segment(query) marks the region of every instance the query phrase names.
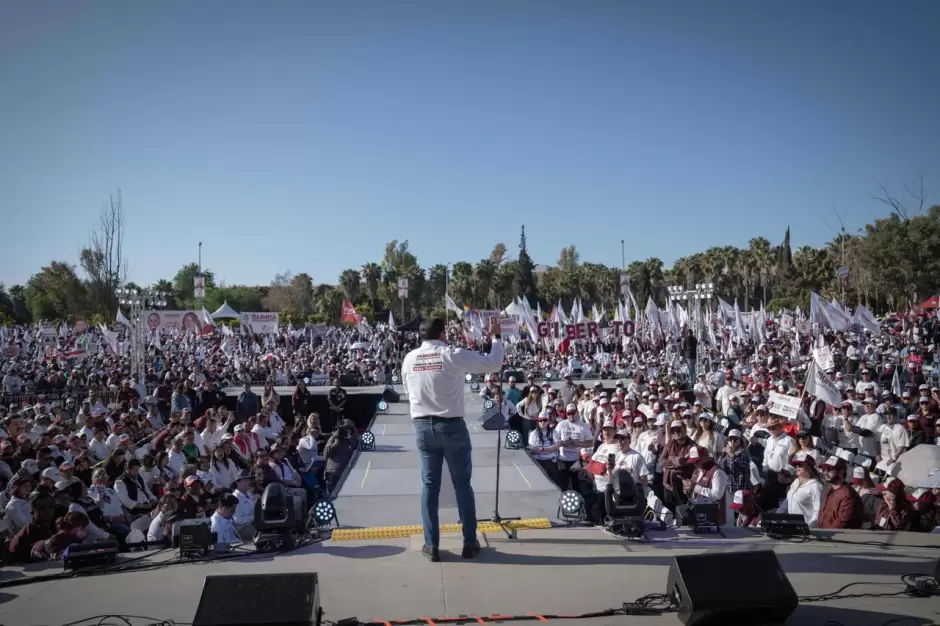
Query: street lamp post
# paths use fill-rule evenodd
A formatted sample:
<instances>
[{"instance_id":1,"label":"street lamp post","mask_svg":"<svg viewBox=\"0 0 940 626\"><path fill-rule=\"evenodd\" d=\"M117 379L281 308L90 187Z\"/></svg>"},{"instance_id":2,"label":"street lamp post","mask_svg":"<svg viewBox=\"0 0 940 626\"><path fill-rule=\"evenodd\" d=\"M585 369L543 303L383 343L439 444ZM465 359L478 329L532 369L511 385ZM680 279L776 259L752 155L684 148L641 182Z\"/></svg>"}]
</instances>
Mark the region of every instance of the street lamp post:
<instances>
[{"instance_id":1,"label":"street lamp post","mask_svg":"<svg viewBox=\"0 0 940 626\"><path fill-rule=\"evenodd\" d=\"M129 319L132 325L132 349L131 368L133 373L139 377L143 375L147 348L147 335L146 331L147 323L144 313L150 308L163 308L167 306L167 293L160 291L120 288L115 291L120 305L129 307Z\"/></svg>"}]
</instances>

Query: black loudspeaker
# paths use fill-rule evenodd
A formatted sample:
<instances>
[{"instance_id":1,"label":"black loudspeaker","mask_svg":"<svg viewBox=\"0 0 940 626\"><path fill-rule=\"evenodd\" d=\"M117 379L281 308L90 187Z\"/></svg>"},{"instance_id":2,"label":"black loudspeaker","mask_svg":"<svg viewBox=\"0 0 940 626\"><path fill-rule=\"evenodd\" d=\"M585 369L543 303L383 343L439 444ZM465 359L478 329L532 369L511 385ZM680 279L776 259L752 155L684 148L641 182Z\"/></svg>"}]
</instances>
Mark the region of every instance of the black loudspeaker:
<instances>
[{"instance_id":1,"label":"black loudspeaker","mask_svg":"<svg viewBox=\"0 0 940 626\"><path fill-rule=\"evenodd\" d=\"M360 384L360 379L358 376L347 374L340 374L340 386L345 387L358 387Z\"/></svg>"},{"instance_id":2,"label":"black loudspeaker","mask_svg":"<svg viewBox=\"0 0 940 626\"><path fill-rule=\"evenodd\" d=\"M321 625L321 612L317 573L295 573L291 574L226 575L211 575L206 577L200 601L192 626L317 626Z\"/></svg>"},{"instance_id":3,"label":"black loudspeaker","mask_svg":"<svg viewBox=\"0 0 940 626\"><path fill-rule=\"evenodd\" d=\"M89 566L96 566L116 563L119 547L117 541L104 541L87 544L73 544L66 549L64 559L64 569L69 570Z\"/></svg>"},{"instance_id":4,"label":"black loudspeaker","mask_svg":"<svg viewBox=\"0 0 940 626\"><path fill-rule=\"evenodd\" d=\"M388 385L383 392L383 399L388 403L396 403L400 402L400 394L395 390L393 386Z\"/></svg>"},{"instance_id":5,"label":"black loudspeaker","mask_svg":"<svg viewBox=\"0 0 940 626\"><path fill-rule=\"evenodd\" d=\"M798 596L782 569L775 553L770 550L751 552L723 553L677 556L669 571L666 594L678 607L678 618L685 626L746 626L779 624L783 625L798 606ZM733 585L728 585L726 577L720 574L728 572L747 572Z\"/></svg>"}]
</instances>

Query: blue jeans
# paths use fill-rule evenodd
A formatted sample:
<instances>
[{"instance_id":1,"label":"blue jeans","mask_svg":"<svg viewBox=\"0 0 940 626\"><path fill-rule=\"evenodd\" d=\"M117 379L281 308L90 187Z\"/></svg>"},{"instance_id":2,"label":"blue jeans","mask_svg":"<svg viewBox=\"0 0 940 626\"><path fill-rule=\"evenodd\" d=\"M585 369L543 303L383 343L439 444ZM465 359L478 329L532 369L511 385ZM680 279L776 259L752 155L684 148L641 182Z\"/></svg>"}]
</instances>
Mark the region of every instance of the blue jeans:
<instances>
[{"instance_id":1,"label":"blue jeans","mask_svg":"<svg viewBox=\"0 0 940 626\"><path fill-rule=\"evenodd\" d=\"M468 429L463 419L432 418L414 421L417 447L420 455L423 487L421 497L421 510L425 546L438 546L440 538L439 525L439 498L443 463L446 459L452 479L465 545L475 545L477 524L474 493L471 486L472 464L471 452L472 448Z\"/></svg>"}]
</instances>

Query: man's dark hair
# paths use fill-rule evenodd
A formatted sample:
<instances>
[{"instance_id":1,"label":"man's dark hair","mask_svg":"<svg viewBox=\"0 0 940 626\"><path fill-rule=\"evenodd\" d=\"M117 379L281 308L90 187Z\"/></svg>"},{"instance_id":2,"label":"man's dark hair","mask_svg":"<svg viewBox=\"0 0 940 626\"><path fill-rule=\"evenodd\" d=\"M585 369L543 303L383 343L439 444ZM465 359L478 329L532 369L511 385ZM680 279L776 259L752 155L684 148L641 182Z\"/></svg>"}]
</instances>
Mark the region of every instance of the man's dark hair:
<instances>
[{"instance_id":1,"label":"man's dark hair","mask_svg":"<svg viewBox=\"0 0 940 626\"><path fill-rule=\"evenodd\" d=\"M226 494L221 496L219 500L219 505L224 507L231 508L237 507L239 501L237 497L231 494Z\"/></svg>"},{"instance_id":2,"label":"man's dark hair","mask_svg":"<svg viewBox=\"0 0 940 626\"><path fill-rule=\"evenodd\" d=\"M445 330L445 320L439 317L433 317L435 318L426 319L421 322L419 331L421 339L425 341L430 340L439 340L441 335Z\"/></svg>"}]
</instances>

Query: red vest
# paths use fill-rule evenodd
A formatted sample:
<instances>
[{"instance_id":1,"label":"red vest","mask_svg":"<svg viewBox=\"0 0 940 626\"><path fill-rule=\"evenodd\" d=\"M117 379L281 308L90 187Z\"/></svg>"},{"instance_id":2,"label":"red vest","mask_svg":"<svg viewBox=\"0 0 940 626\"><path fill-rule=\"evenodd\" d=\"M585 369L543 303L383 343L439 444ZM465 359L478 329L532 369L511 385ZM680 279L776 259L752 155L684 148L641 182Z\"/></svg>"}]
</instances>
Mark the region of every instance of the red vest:
<instances>
[{"instance_id":1,"label":"red vest","mask_svg":"<svg viewBox=\"0 0 940 626\"><path fill-rule=\"evenodd\" d=\"M712 465L708 469L701 472L698 478L695 482L698 485L710 489L712 486L712 481L715 474L719 469L718 465L712 461ZM719 510L718 508L719 522L721 525L725 524L725 503L726 495L722 494L721 498L718 500Z\"/></svg>"}]
</instances>

